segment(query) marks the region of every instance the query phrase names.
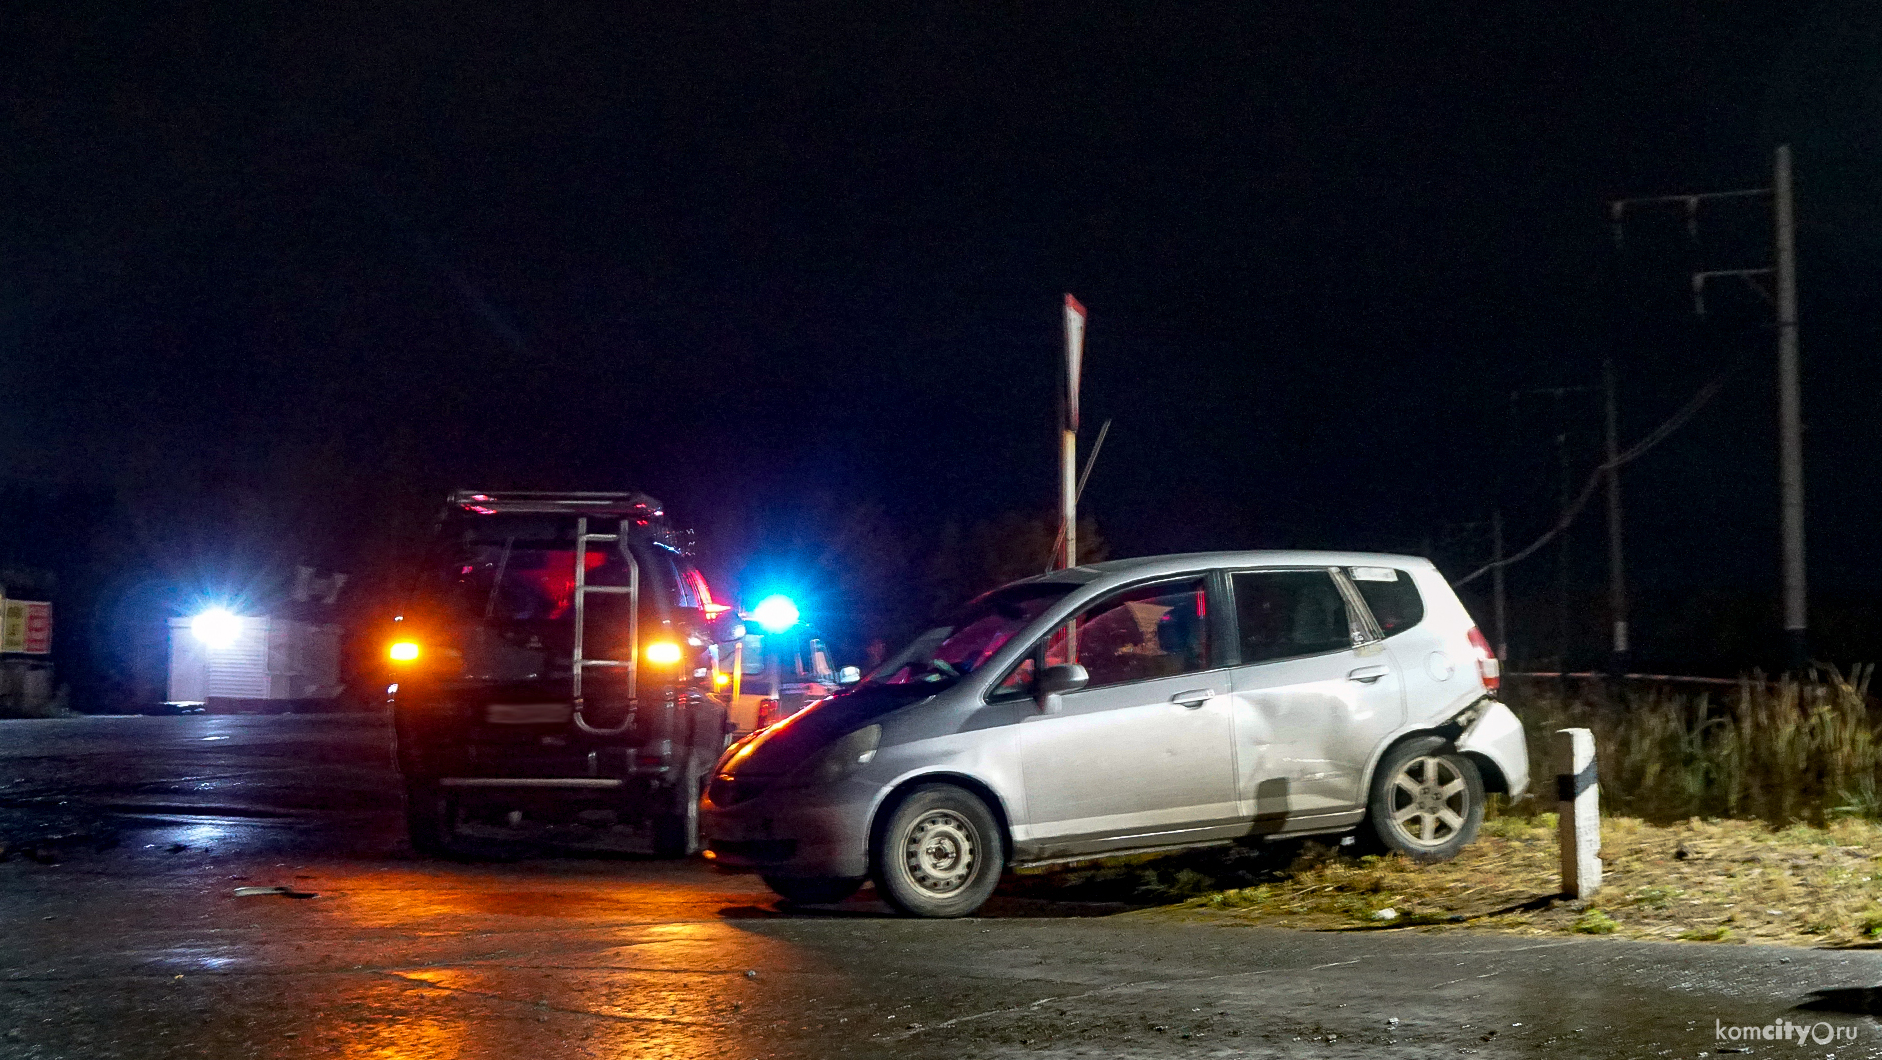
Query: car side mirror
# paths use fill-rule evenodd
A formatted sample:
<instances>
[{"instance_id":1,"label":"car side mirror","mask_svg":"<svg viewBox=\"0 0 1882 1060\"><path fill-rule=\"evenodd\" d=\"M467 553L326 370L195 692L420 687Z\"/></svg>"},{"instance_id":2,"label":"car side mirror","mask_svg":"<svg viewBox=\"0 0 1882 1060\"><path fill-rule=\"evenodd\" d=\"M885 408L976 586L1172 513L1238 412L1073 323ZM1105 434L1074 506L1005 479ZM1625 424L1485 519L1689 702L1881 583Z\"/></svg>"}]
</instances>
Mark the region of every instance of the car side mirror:
<instances>
[{"instance_id":1,"label":"car side mirror","mask_svg":"<svg viewBox=\"0 0 1882 1060\"><path fill-rule=\"evenodd\" d=\"M1047 714L1058 713L1062 708L1062 695L1084 689L1090 680L1088 672L1081 664L1061 664L1047 667L1040 674L1035 683L1035 694L1040 712Z\"/></svg>"},{"instance_id":2,"label":"car side mirror","mask_svg":"<svg viewBox=\"0 0 1882 1060\"><path fill-rule=\"evenodd\" d=\"M734 610L728 609L707 622L706 631L714 644L724 644L737 642L745 636L746 631L744 622Z\"/></svg>"},{"instance_id":3,"label":"car side mirror","mask_svg":"<svg viewBox=\"0 0 1882 1060\"><path fill-rule=\"evenodd\" d=\"M837 671L835 679L838 686L844 686L856 684L861 681L861 673L859 668L855 666L844 666Z\"/></svg>"}]
</instances>

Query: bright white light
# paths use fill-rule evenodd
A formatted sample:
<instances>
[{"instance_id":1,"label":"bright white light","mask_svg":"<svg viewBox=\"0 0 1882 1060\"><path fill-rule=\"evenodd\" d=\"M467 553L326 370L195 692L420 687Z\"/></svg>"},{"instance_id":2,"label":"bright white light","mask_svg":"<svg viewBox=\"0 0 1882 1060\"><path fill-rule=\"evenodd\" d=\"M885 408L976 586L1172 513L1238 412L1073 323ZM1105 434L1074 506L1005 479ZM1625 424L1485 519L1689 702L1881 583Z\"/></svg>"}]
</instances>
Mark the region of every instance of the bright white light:
<instances>
[{"instance_id":1,"label":"bright white light","mask_svg":"<svg viewBox=\"0 0 1882 1060\"><path fill-rule=\"evenodd\" d=\"M765 631L775 634L780 633L792 627L798 622L800 615L798 608L790 598L782 595L772 595L762 600L752 611L751 615Z\"/></svg>"},{"instance_id":2,"label":"bright white light","mask_svg":"<svg viewBox=\"0 0 1882 1060\"><path fill-rule=\"evenodd\" d=\"M196 615L191 622L192 633L207 646L212 649L225 649L233 645L241 633L242 620L225 609L215 608Z\"/></svg>"}]
</instances>

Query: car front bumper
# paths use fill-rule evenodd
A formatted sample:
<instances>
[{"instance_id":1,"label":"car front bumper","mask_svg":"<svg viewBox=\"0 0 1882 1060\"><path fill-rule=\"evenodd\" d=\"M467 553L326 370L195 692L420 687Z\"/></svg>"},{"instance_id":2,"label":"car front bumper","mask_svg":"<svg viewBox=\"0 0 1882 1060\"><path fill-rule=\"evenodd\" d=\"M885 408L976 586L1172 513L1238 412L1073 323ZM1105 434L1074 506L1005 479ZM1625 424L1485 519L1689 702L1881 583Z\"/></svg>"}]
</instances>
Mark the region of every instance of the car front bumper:
<instances>
[{"instance_id":1,"label":"car front bumper","mask_svg":"<svg viewBox=\"0 0 1882 1060\"><path fill-rule=\"evenodd\" d=\"M844 782L822 788L773 787L753 797L730 806L718 806L709 795L700 804L700 828L708 858L720 867L788 877L829 877L858 878L869 874L868 825L875 792L871 786Z\"/></svg>"}]
</instances>

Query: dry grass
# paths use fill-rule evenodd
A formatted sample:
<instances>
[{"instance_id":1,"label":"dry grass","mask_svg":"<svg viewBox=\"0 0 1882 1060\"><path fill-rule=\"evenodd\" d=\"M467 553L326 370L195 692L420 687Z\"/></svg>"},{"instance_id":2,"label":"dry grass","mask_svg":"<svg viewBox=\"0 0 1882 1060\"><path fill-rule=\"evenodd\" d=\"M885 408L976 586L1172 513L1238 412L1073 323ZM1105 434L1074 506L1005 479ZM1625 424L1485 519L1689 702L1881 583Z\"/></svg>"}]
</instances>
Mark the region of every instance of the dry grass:
<instances>
[{"instance_id":1,"label":"dry grass","mask_svg":"<svg viewBox=\"0 0 1882 1060\"><path fill-rule=\"evenodd\" d=\"M1603 819L1604 887L1592 902L1559 899L1559 859L1553 813L1532 818L1500 817L1486 821L1482 836L1456 860L1422 867L1396 857L1352 860L1313 846L1276 880L1192 898L1181 908L1289 927L1356 930L1411 927L1427 930L1487 929L1532 934L1605 934L1624 938L1828 946L1882 945L1882 825L1854 818L1833 821L1825 829L1798 825L1780 829L1749 821L1699 821L1657 826L1632 817Z\"/></svg>"},{"instance_id":2,"label":"dry grass","mask_svg":"<svg viewBox=\"0 0 1882 1060\"><path fill-rule=\"evenodd\" d=\"M1550 733L1564 727L1589 727L1595 734L1604 809L1666 823L1694 817L1753 818L1781 826L1798 820L1819 824L1841 817L1882 817L1882 718L1871 710L1867 691L1873 667L1857 666L1847 678L1830 670L1818 680L1768 682L1754 675L1723 694L1677 691L1667 687L1630 688L1625 698L1612 696L1596 684L1578 685L1566 700L1553 682L1521 683L1509 689L1507 699L1526 724L1538 777L1546 772Z\"/></svg>"},{"instance_id":3,"label":"dry grass","mask_svg":"<svg viewBox=\"0 0 1882 1060\"><path fill-rule=\"evenodd\" d=\"M1636 685L1617 695L1594 683L1577 685L1566 698L1555 682L1519 684L1505 692L1529 732L1536 796L1485 821L1481 837L1452 863L1424 867L1396 858L1354 860L1314 846L1285 869L1248 851L1211 859L1192 857L1085 874L1088 885L1117 887L1134 874L1136 901L1181 902L1184 909L1287 926L1337 930L1480 928L1538 934L1581 934L1704 942L1761 942L1816 946L1882 946L1882 717L1867 696L1873 667L1858 667L1847 678L1832 670L1809 681L1746 679L1721 694ZM1559 898L1559 855L1551 807L1550 734L1566 726L1594 731L1603 811L1604 888L1592 902Z\"/></svg>"}]
</instances>

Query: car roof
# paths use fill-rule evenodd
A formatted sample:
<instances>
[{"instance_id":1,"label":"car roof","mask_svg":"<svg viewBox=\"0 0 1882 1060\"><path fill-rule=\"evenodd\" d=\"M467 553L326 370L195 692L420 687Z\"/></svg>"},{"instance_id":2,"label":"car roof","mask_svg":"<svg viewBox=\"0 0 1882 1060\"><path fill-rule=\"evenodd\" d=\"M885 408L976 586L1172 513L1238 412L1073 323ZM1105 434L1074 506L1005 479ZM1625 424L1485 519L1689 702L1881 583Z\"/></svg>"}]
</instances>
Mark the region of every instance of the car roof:
<instances>
[{"instance_id":1,"label":"car roof","mask_svg":"<svg viewBox=\"0 0 1882 1060\"><path fill-rule=\"evenodd\" d=\"M1230 567L1320 567L1385 566L1401 568L1434 569L1431 561L1422 557L1387 553L1309 550L1245 550L1172 554L1103 561L1043 575L1042 580L1070 580L1083 582L1120 575L1141 575L1176 574L1191 570Z\"/></svg>"}]
</instances>

